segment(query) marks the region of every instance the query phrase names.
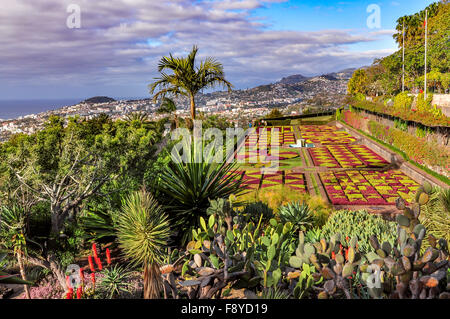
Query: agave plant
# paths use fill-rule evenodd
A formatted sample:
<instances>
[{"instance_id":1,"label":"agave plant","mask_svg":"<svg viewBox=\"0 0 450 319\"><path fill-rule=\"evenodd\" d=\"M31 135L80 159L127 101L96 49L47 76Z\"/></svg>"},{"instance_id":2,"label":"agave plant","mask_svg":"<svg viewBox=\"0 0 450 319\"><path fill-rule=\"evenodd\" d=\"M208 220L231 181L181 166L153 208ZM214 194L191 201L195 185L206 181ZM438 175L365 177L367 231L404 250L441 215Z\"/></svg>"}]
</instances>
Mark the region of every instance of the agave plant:
<instances>
[{"instance_id":1,"label":"agave plant","mask_svg":"<svg viewBox=\"0 0 450 319\"><path fill-rule=\"evenodd\" d=\"M290 222L293 226L293 230L296 231L302 230L302 231L306 230L310 228L314 225L314 217L307 204L302 204L299 202L292 202L279 208L279 217L282 223Z\"/></svg>"},{"instance_id":2,"label":"agave plant","mask_svg":"<svg viewBox=\"0 0 450 319\"><path fill-rule=\"evenodd\" d=\"M207 215L206 211L210 205L210 200L215 200L221 198L228 198L231 194L235 194L239 193L242 179L235 171L236 163L220 160L214 152L213 148L207 148L204 143L185 143L183 156L178 152L172 152L173 160L162 173L158 189L170 199L170 203L167 206L167 210L173 214L173 218L180 228L182 236L182 243L186 243L191 235L191 228L199 228L199 218Z\"/></svg>"},{"instance_id":3,"label":"agave plant","mask_svg":"<svg viewBox=\"0 0 450 319\"><path fill-rule=\"evenodd\" d=\"M144 268L144 299L159 299L162 288L162 278L159 269L164 256L164 249L170 236L170 226L167 216L152 195L143 190L132 194L123 200L123 206L122 210L117 217L117 235L120 246L126 256L131 260L134 265L142 265Z\"/></svg>"},{"instance_id":4,"label":"agave plant","mask_svg":"<svg viewBox=\"0 0 450 319\"><path fill-rule=\"evenodd\" d=\"M130 284L127 280L131 277L131 272L124 268L118 265L114 265L113 267L105 269L103 272L104 276L99 284L99 288L102 293L104 293L107 298L113 299L119 296L121 292L129 292Z\"/></svg>"}]
</instances>

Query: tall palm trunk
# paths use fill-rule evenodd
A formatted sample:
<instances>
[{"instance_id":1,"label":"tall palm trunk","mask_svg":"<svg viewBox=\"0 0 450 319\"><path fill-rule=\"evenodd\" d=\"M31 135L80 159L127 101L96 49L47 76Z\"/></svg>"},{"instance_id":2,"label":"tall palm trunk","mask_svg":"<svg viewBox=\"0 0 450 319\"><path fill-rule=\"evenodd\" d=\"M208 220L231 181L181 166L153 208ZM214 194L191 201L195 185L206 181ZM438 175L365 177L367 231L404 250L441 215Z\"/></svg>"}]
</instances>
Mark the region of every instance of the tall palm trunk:
<instances>
[{"instance_id":1,"label":"tall palm trunk","mask_svg":"<svg viewBox=\"0 0 450 319\"><path fill-rule=\"evenodd\" d=\"M26 281L27 280L25 270L22 254L19 252L17 252L17 259L20 271L20 273L22 280ZM24 288L26 296L27 299L31 299L30 293L28 285L24 285Z\"/></svg>"},{"instance_id":2,"label":"tall palm trunk","mask_svg":"<svg viewBox=\"0 0 450 319\"><path fill-rule=\"evenodd\" d=\"M160 294L163 288L163 283L160 271L158 265L153 264L151 265L146 265L144 271L144 299L160 299Z\"/></svg>"},{"instance_id":3,"label":"tall palm trunk","mask_svg":"<svg viewBox=\"0 0 450 319\"><path fill-rule=\"evenodd\" d=\"M194 94L191 93L190 98L190 107L191 119L194 120L195 120L196 111L196 107L195 102Z\"/></svg>"}]
</instances>

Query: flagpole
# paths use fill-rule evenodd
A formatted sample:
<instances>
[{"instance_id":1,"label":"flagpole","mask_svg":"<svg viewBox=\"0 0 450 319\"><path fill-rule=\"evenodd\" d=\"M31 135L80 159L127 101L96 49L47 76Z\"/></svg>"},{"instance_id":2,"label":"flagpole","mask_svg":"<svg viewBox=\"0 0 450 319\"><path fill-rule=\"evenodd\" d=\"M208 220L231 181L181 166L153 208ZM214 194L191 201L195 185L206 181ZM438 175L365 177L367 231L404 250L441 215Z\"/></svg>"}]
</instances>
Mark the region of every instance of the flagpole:
<instances>
[{"instance_id":1,"label":"flagpole","mask_svg":"<svg viewBox=\"0 0 450 319\"><path fill-rule=\"evenodd\" d=\"M402 92L404 92L404 85L405 67L405 35L404 22L404 18L403 20L403 32L402 36L403 38L402 42L403 46L402 55Z\"/></svg>"},{"instance_id":2,"label":"flagpole","mask_svg":"<svg viewBox=\"0 0 450 319\"><path fill-rule=\"evenodd\" d=\"M426 9L425 24L425 71L424 88L424 98L426 101L427 97L427 30L428 26L427 21L427 11Z\"/></svg>"}]
</instances>

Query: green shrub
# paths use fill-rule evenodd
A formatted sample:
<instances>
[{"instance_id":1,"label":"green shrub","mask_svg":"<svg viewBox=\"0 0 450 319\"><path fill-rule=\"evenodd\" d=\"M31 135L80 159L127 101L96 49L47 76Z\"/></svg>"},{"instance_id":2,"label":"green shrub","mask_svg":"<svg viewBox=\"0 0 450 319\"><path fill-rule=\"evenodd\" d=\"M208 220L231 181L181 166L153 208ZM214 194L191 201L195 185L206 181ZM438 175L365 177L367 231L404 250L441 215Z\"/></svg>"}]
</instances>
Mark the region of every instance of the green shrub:
<instances>
[{"instance_id":1,"label":"green shrub","mask_svg":"<svg viewBox=\"0 0 450 319\"><path fill-rule=\"evenodd\" d=\"M413 102L413 97L409 96L407 92L401 92L403 93L399 93L394 99L394 109L398 111L410 110Z\"/></svg>"},{"instance_id":2,"label":"green shrub","mask_svg":"<svg viewBox=\"0 0 450 319\"><path fill-rule=\"evenodd\" d=\"M349 238L358 237L358 248L360 252L366 253L373 250L370 244L369 239L370 236L375 235L379 238L380 242L386 241L393 245L396 239L396 223L383 220L382 218L368 213L363 210L358 211L339 211L330 216L327 222L322 229L322 237L329 239L334 234L338 233Z\"/></svg>"},{"instance_id":3,"label":"green shrub","mask_svg":"<svg viewBox=\"0 0 450 319\"><path fill-rule=\"evenodd\" d=\"M247 205L244 209L241 214L244 216L247 221L251 221L257 224L262 214L263 218L263 223L268 222L274 216L273 211L268 205L262 202L255 202Z\"/></svg>"}]
</instances>

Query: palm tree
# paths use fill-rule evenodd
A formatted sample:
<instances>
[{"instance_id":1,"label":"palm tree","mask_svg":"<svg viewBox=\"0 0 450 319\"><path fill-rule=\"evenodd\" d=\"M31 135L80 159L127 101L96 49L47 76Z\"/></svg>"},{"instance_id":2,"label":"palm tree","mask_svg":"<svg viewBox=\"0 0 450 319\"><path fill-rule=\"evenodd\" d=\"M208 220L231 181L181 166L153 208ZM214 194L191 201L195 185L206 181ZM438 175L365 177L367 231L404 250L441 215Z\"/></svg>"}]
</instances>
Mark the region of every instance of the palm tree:
<instances>
[{"instance_id":1,"label":"palm tree","mask_svg":"<svg viewBox=\"0 0 450 319\"><path fill-rule=\"evenodd\" d=\"M168 218L151 194L147 193L144 189L132 194L123 200L123 205L122 210L117 217L117 235L120 247L128 258L136 265L142 265L144 268L144 299L156 299L160 297L160 293L162 289L162 279L159 267L162 262L164 254L164 248L167 244L170 234L170 228Z\"/></svg>"},{"instance_id":2,"label":"palm tree","mask_svg":"<svg viewBox=\"0 0 450 319\"><path fill-rule=\"evenodd\" d=\"M165 97L162 102L160 106L157 111L158 114L173 114L173 121L175 124L175 128L179 127L178 126L178 118L176 114L176 112L177 108L175 103L172 99Z\"/></svg>"},{"instance_id":3,"label":"palm tree","mask_svg":"<svg viewBox=\"0 0 450 319\"><path fill-rule=\"evenodd\" d=\"M141 123L141 124L145 124L149 122L149 120L148 113L144 112L135 112L131 113L126 116L126 120L127 122L131 122L135 121Z\"/></svg>"},{"instance_id":4,"label":"palm tree","mask_svg":"<svg viewBox=\"0 0 450 319\"><path fill-rule=\"evenodd\" d=\"M232 84L226 80L222 64L212 57L207 58L196 65L196 57L198 50L198 46L193 46L192 50L188 56L184 58L179 58L173 57L171 53L168 57L163 57L158 64L158 69L161 77L155 78L155 82L149 85L150 93L154 94L153 98L155 102L160 97L164 97L168 94L175 96L186 96L190 101L190 111L192 120L195 120L195 95L204 88L211 88L217 85L223 85L231 92ZM173 74L167 74L166 71L171 71ZM160 90L155 93L158 88Z\"/></svg>"}]
</instances>

